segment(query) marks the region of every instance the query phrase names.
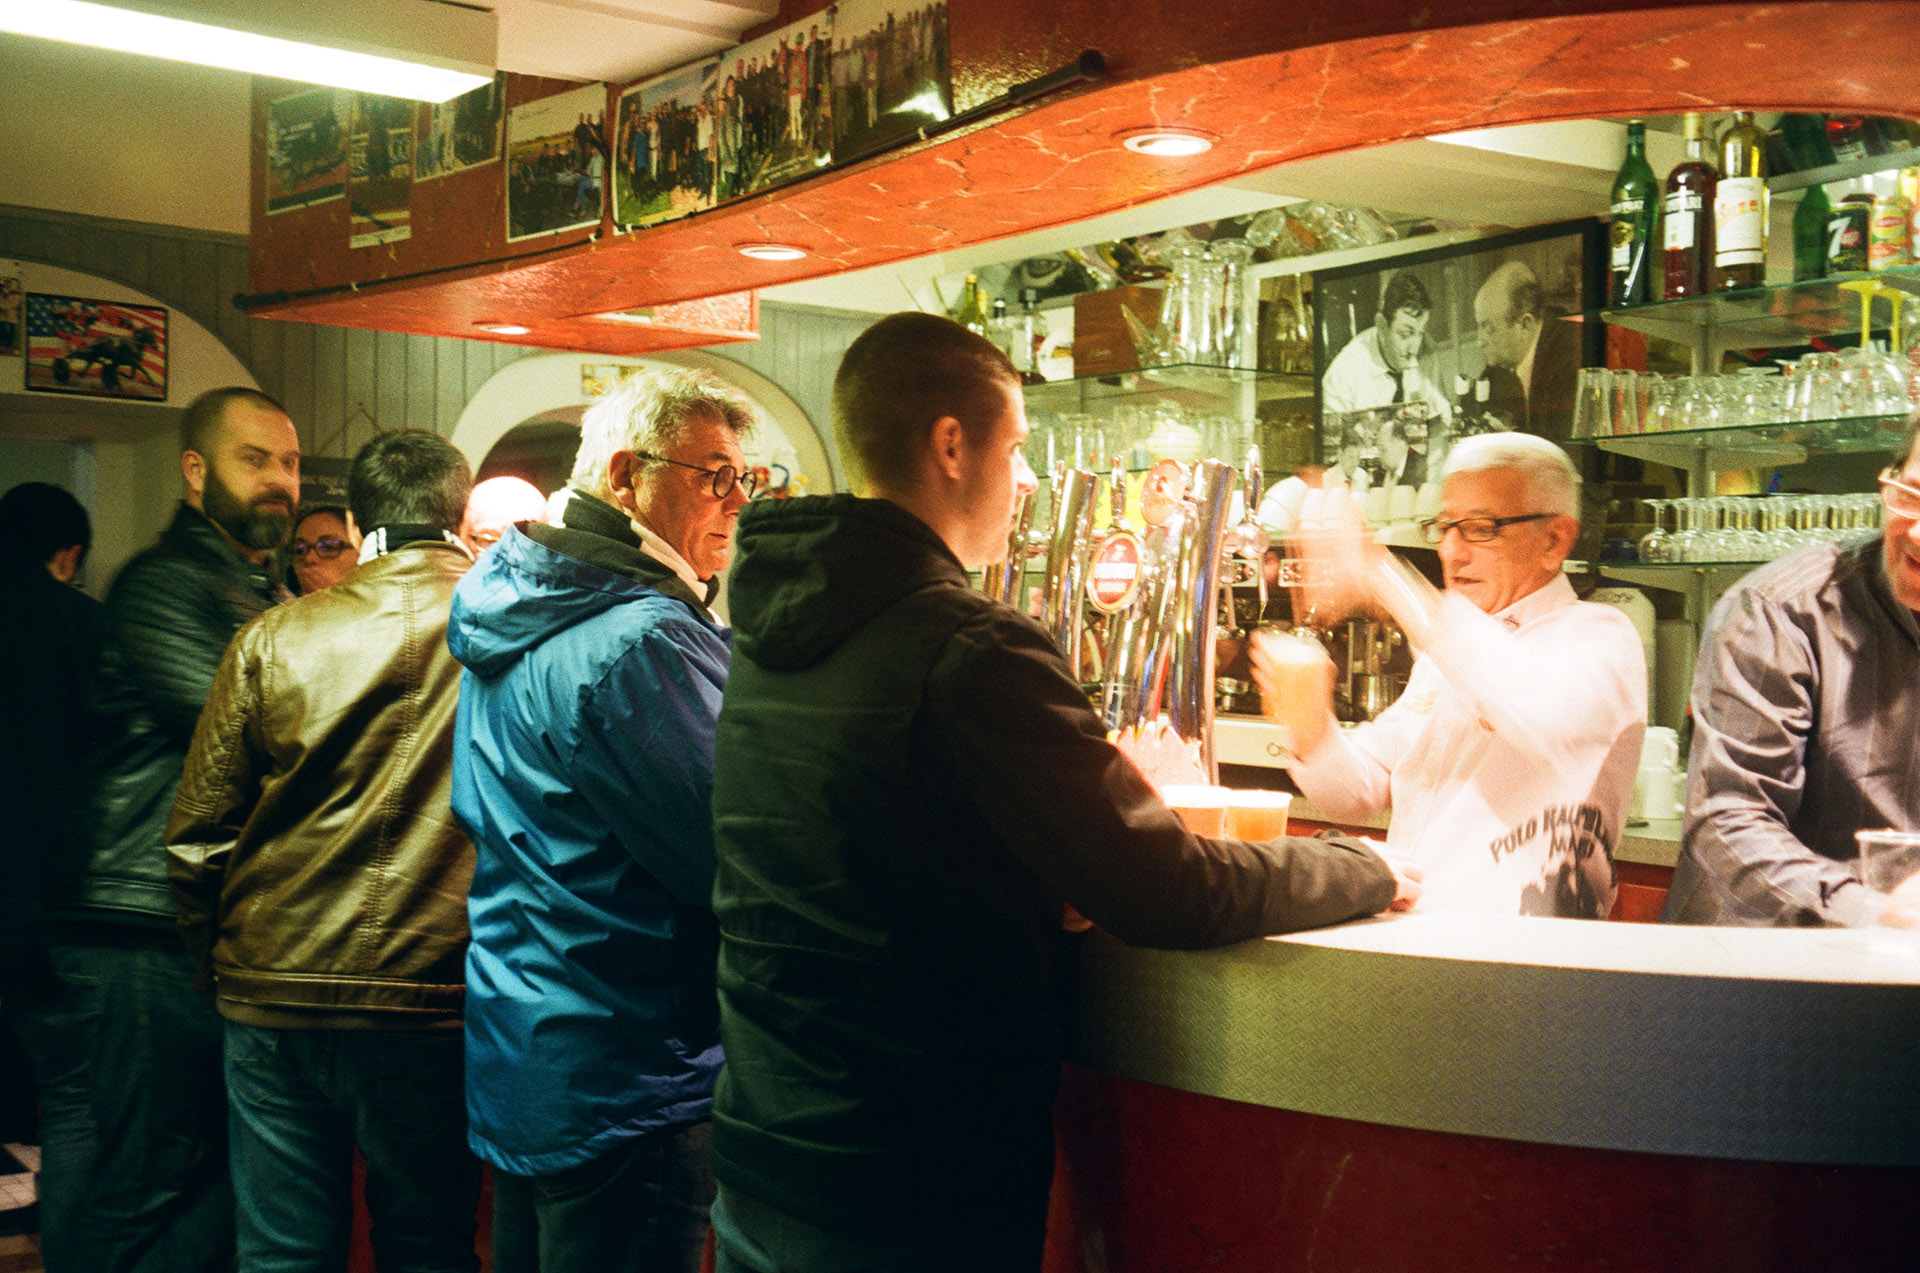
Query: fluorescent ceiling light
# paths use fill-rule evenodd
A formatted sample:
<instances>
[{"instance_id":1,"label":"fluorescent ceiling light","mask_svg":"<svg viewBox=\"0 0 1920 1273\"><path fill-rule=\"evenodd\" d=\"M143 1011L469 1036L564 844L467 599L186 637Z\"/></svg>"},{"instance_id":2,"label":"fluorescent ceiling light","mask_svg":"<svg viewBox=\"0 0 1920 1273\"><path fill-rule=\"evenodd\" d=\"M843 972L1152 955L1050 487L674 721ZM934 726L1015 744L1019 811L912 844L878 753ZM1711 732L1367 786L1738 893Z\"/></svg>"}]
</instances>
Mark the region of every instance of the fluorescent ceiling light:
<instances>
[{"instance_id":1,"label":"fluorescent ceiling light","mask_svg":"<svg viewBox=\"0 0 1920 1273\"><path fill-rule=\"evenodd\" d=\"M736 252L751 259L766 261L787 261L803 259L808 255L807 250L796 245L768 242L747 242L734 245Z\"/></svg>"},{"instance_id":2,"label":"fluorescent ceiling light","mask_svg":"<svg viewBox=\"0 0 1920 1273\"><path fill-rule=\"evenodd\" d=\"M83 0L0 0L0 31L201 65L430 102L442 102L490 82L497 57L497 22L493 13L421 0L387 0L376 7L340 0L124 0L118 5Z\"/></svg>"}]
</instances>

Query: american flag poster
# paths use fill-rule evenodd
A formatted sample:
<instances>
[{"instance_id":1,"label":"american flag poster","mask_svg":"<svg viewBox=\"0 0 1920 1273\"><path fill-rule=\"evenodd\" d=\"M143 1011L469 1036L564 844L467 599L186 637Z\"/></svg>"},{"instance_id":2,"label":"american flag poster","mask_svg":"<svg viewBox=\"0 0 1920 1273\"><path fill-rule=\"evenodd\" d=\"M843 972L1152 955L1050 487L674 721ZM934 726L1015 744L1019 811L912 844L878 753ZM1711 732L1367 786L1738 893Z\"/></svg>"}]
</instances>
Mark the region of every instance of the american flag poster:
<instances>
[{"instance_id":1,"label":"american flag poster","mask_svg":"<svg viewBox=\"0 0 1920 1273\"><path fill-rule=\"evenodd\" d=\"M149 401L166 401L168 312L165 308L33 293L24 298L27 342L26 388L30 390Z\"/></svg>"}]
</instances>

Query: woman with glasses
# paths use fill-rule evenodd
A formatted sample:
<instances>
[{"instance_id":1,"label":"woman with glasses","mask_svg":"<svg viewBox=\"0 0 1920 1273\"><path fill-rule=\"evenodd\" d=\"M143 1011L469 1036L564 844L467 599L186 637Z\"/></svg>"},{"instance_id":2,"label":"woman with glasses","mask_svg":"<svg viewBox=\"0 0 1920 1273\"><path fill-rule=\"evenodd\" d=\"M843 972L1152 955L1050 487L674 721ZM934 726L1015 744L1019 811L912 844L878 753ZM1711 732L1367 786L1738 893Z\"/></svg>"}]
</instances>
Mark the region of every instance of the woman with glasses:
<instances>
[{"instance_id":1,"label":"woman with glasses","mask_svg":"<svg viewBox=\"0 0 1920 1273\"><path fill-rule=\"evenodd\" d=\"M295 525L289 551L299 593L305 595L331 586L341 581L358 563L358 541L348 526L344 508L334 505L314 505L303 509Z\"/></svg>"}]
</instances>

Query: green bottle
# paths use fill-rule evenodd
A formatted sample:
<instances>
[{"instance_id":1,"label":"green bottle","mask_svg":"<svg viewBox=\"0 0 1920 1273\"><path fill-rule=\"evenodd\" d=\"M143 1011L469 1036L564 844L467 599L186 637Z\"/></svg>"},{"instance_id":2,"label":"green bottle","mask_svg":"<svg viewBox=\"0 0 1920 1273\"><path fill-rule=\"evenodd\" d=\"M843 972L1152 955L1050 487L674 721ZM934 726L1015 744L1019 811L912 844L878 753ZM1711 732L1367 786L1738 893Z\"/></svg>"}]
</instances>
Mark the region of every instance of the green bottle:
<instances>
[{"instance_id":1,"label":"green bottle","mask_svg":"<svg viewBox=\"0 0 1920 1273\"><path fill-rule=\"evenodd\" d=\"M1609 305L1613 307L1641 304L1651 299L1652 248L1656 220L1660 204L1660 187L1646 158L1644 123L1638 119L1628 122L1627 151L1612 191L1609 233Z\"/></svg>"},{"instance_id":2,"label":"green bottle","mask_svg":"<svg viewBox=\"0 0 1920 1273\"><path fill-rule=\"evenodd\" d=\"M1827 229L1832 210L1823 186L1814 185L1809 187L1795 214L1792 231L1794 251L1794 280L1798 282L1821 278L1827 274Z\"/></svg>"}]
</instances>

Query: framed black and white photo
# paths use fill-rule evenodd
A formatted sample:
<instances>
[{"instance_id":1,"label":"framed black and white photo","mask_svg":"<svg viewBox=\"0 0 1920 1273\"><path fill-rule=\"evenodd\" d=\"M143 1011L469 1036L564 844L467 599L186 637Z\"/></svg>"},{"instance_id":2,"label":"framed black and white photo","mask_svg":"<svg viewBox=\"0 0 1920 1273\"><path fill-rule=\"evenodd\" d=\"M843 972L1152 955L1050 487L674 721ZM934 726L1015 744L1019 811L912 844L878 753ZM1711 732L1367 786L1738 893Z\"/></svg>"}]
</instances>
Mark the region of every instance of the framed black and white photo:
<instances>
[{"instance_id":1,"label":"framed black and white photo","mask_svg":"<svg viewBox=\"0 0 1920 1273\"><path fill-rule=\"evenodd\" d=\"M1603 360L1603 326L1565 318L1597 307L1604 288L1603 224L1584 218L1315 273L1313 297L1315 388L1322 462L1353 486L1420 485L1437 474L1454 439L1483 432L1521 430L1561 442L1569 436L1577 369Z\"/></svg>"}]
</instances>

